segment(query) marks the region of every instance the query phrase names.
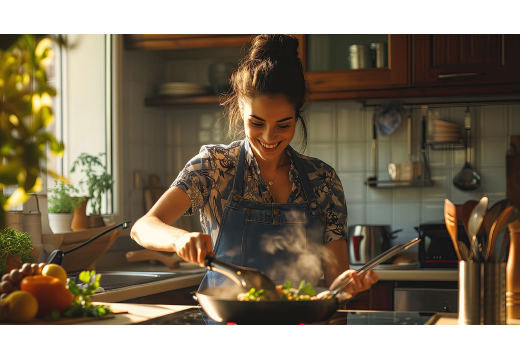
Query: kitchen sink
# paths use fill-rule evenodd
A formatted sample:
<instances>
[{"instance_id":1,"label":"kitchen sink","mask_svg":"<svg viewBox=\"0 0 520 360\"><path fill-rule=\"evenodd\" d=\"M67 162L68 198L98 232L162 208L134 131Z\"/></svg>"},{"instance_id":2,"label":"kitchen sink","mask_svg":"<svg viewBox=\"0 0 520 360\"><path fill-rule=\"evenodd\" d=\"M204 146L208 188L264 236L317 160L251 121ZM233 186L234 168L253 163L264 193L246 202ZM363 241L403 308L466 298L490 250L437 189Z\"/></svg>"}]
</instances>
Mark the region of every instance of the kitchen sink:
<instances>
[{"instance_id":1,"label":"kitchen sink","mask_svg":"<svg viewBox=\"0 0 520 360\"><path fill-rule=\"evenodd\" d=\"M100 287L106 290L111 290L136 285L180 277L197 273L202 273L206 271L205 269L201 269L194 272L148 272L120 271L103 271L95 273L102 275L100 279ZM70 276L71 281L75 281L77 285L82 282L76 277Z\"/></svg>"}]
</instances>

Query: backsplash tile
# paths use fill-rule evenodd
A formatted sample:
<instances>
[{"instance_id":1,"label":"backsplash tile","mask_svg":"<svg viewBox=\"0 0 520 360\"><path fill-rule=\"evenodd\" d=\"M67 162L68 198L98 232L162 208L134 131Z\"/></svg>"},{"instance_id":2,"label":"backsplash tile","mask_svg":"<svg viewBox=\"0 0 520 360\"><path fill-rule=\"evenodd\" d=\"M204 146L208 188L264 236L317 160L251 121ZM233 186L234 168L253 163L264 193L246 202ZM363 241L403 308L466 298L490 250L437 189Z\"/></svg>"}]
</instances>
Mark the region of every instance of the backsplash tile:
<instances>
[{"instance_id":1,"label":"backsplash tile","mask_svg":"<svg viewBox=\"0 0 520 360\"><path fill-rule=\"evenodd\" d=\"M372 173L372 128L373 110L362 111L360 103L355 101L314 102L305 115L308 126L308 145L305 154L319 158L335 168L345 190L349 215L348 225L363 224L391 224L393 229L403 229L395 243L408 241L417 236L413 227L425 222L442 220L445 197L458 204L487 195L493 202L505 197L505 156L511 135L520 135L520 105L471 106L471 163L482 176L484 184L480 190L468 192L459 190L453 184L453 178L465 164L465 150L434 151L428 148L430 168L435 183L434 187L389 189L371 188L363 184ZM125 217L134 220L143 215L142 190L133 189L133 171L143 171L147 184L149 172L158 172L162 186L169 187L187 162L198 153L202 144L230 143L226 135L226 121L222 119L222 108L218 106L206 106L198 108L154 108L144 106L144 97L155 94L159 83L166 81L198 81L209 86L207 67L212 60L185 60L167 61L155 52L125 52L123 92L123 142ZM378 136L378 180L389 180L388 162L408 162L407 145L407 112L405 111L399 128L391 136ZM429 118L456 122L463 130L466 107L462 106L428 109ZM421 129L423 109L413 109L412 161L421 161ZM197 215L182 224L191 224L193 231L199 227ZM297 151L300 145L295 141L294 146Z\"/></svg>"}]
</instances>

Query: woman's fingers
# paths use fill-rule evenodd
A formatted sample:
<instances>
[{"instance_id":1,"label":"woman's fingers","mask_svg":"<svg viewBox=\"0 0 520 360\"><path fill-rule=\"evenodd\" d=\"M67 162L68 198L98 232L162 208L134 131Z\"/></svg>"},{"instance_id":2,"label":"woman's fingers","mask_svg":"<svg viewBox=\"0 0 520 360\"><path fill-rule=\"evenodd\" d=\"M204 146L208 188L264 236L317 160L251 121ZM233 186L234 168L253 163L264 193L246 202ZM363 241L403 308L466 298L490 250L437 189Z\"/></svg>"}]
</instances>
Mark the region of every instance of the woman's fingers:
<instances>
[{"instance_id":1,"label":"woman's fingers","mask_svg":"<svg viewBox=\"0 0 520 360\"><path fill-rule=\"evenodd\" d=\"M330 287L332 289L340 285L343 281L349 277L353 279L348 286L343 289L343 291L353 294L363 291L368 290L372 284L376 283L379 279L378 274L371 270L370 271L359 274L354 270L347 270L340 275L335 279Z\"/></svg>"}]
</instances>

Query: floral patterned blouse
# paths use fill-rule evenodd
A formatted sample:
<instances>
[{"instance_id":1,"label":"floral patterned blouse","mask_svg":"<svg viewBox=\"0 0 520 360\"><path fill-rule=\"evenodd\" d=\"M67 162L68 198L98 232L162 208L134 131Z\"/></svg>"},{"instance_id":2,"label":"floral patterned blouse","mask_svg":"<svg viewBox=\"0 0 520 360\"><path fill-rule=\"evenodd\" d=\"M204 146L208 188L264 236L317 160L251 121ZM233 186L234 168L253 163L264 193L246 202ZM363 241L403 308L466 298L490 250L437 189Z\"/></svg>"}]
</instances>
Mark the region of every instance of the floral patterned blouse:
<instances>
[{"instance_id":1,"label":"floral patterned blouse","mask_svg":"<svg viewBox=\"0 0 520 360\"><path fill-rule=\"evenodd\" d=\"M248 139L233 142L228 145L206 145L202 146L199 153L188 162L171 185L182 189L189 197L191 201L191 208L183 215L193 215L196 211L200 211L200 221L204 233L210 234L214 245L218 235L226 202L232 190L235 170L235 165L239 155L241 145L245 142L246 158L246 164L244 172L244 198L258 203L276 203L260 175L260 170ZM340 239L347 239L347 209L342 185L334 169L319 159L299 154L301 158L312 166L305 166L308 170L313 169L308 174L322 212L326 218L326 226L323 244ZM288 178L292 183L292 190L287 203L301 203L306 201L305 193L300 181L299 174L292 160Z\"/></svg>"}]
</instances>

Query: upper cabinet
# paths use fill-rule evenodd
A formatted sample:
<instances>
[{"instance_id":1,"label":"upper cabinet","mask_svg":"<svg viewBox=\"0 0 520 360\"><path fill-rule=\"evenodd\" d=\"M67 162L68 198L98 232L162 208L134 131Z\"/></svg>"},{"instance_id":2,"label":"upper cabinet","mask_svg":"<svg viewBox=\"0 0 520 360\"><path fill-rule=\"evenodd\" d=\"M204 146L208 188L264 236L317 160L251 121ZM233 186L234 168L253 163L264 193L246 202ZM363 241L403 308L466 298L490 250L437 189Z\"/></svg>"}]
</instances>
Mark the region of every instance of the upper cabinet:
<instances>
[{"instance_id":1,"label":"upper cabinet","mask_svg":"<svg viewBox=\"0 0 520 360\"><path fill-rule=\"evenodd\" d=\"M132 50L168 50L185 49L202 48L223 47L242 46L251 40L251 35L241 35L233 34L229 35L209 34L129 34L124 36L124 40L125 48Z\"/></svg>"},{"instance_id":2,"label":"upper cabinet","mask_svg":"<svg viewBox=\"0 0 520 360\"><path fill-rule=\"evenodd\" d=\"M382 89L405 87L410 86L408 35L389 35L385 34L357 35L349 35L335 34L333 35L295 35L299 38L301 45L301 54L310 87L313 92L329 92L349 90Z\"/></svg>"},{"instance_id":3,"label":"upper cabinet","mask_svg":"<svg viewBox=\"0 0 520 360\"><path fill-rule=\"evenodd\" d=\"M520 35L479 34L475 35L465 34L463 35L413 35L412 49L413 53L412 82L413 86L440 86L486 84L509 83L520 82Z\"/></svg>"}]
</instances>

